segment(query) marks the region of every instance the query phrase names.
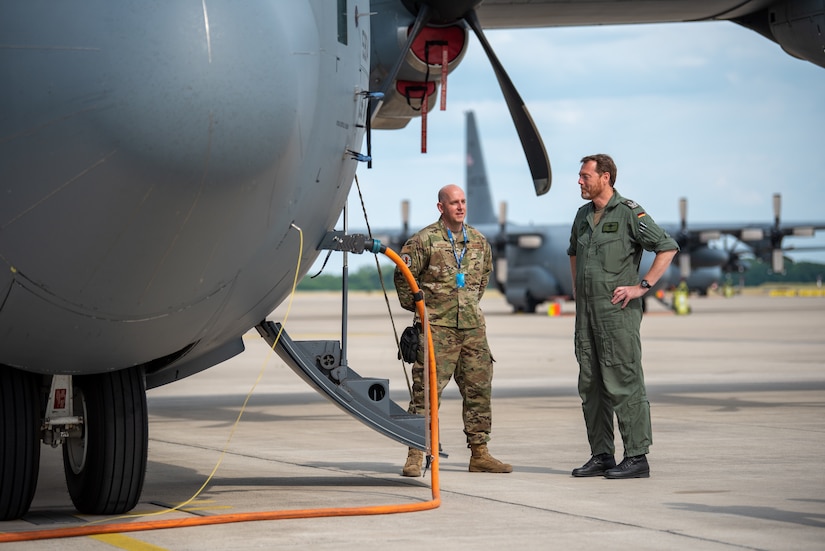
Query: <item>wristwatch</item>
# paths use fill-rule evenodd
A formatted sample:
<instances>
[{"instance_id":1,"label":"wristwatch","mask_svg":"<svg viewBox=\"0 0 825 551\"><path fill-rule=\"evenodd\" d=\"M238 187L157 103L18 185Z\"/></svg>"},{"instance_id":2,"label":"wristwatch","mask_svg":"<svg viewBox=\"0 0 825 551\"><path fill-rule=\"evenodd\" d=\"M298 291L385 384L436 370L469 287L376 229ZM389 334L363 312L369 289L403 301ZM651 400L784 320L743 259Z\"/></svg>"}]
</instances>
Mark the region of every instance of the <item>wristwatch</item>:
<instances>
[{"instance_id":1,"label":"wristwatch","mask_svg":"<svg viewBox=\"0 0 825 551\"><path fill-rule=\"evenodd\" d=\"M650 289L651 287L650 283L645 279L644 279L640 281L640 286L645 289Z\"/></svg>"}]
</instances>

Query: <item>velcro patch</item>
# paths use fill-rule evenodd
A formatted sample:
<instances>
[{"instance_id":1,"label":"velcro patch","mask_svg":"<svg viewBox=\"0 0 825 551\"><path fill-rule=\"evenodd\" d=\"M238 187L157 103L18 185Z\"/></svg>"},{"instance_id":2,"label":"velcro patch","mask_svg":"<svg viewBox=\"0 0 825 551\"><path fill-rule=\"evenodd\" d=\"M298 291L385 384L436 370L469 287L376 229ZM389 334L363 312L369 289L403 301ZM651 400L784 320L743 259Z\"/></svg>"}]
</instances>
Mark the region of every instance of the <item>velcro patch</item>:
<instances>
[{"instance_id":1,"label":"velcro patch","mask_svg":"<svg viewBox=\"0 0 825 551\"><path fill-rule=\"evenodd\" d=\"M614 233L618 231L619 226L618 222L607 222L603 224L602 231L604 233Z\"/></svg>"}]
</instances>

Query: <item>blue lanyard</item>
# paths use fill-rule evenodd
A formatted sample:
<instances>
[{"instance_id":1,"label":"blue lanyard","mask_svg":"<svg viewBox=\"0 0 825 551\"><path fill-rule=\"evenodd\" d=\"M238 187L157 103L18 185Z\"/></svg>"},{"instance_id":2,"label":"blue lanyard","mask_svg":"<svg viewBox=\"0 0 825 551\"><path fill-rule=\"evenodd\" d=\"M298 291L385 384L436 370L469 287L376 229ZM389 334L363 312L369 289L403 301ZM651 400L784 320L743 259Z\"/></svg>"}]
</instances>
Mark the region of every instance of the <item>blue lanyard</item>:
<instances>
[{"instance_id":1,"label":"blue lanyard","mask_svg":"<svg viewBox=\"0 0 825 551\"><path fill-rule=\"evenodd\" d=\"M463 249L460 256L456 251L455 242L451 229L447 228L448 235L452 248L453 253L456 260L459 271L461 270L461 264L465 254L467 250L468 236L467 238L466 226L462 224L463 235L464 239Z\"/></svg>"}]
</instances>

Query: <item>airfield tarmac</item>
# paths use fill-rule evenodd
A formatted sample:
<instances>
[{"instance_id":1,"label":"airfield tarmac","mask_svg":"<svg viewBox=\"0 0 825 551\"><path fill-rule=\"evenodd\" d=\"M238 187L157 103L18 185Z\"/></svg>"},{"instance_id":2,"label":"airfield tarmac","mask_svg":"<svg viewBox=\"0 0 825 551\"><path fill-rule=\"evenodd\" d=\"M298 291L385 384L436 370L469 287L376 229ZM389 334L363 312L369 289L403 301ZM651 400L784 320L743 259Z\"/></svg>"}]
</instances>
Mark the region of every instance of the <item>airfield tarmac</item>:
<instances>
[{"instance_id":1,"label":"airfield tarmac","mask_svg":"<svg viewBox=\"0 0 825 551\"><path fill-rule=\"evenodd\" d=\"M468 473L459 395L453 383L446 389L440 413L442 446L449 455L440 465L440 508L399 514L263 521L1 544L4 551L44 549L275 549L301 547L312 549L686 549L825 549L825 298L751 296L691 298L692 315L676 316L654 302L642 325L644 362L654 428L654 444L650 452L651 478L631 480L575 479L569 473L589 456L576 385L577 370L572 345L572 304L563 304L561 316L514 315L501 297L491 293L483 302L495 364L492 454L515 466L512 474ZM77 515L63 483L60 451L43 447L40 480L31 512L22 520L0 523L0 533L85 526L90 522L136 522L245 512L422 503L431 499L430 476L415 480L399 476L407 449L348 417L298 379L253 331L247 335L245 353L208 371L148 393L150 417L149 463L141 501L132 513L158 513L195 495L220 459L221 463L208 486L182 510L150 518L110 519ZM391 378L391 396L405 408L408 395L382 294L352 294L349 304L348 363L359 375ZM339 339L340 296L324 293L296 295L284 324L295 340ZM411 318L389 297L398 333ZM269 319L283 321L289 307L286 301ZM239 411L253 386L254 391L234 432Z\"/></svg>"}]
</instances>

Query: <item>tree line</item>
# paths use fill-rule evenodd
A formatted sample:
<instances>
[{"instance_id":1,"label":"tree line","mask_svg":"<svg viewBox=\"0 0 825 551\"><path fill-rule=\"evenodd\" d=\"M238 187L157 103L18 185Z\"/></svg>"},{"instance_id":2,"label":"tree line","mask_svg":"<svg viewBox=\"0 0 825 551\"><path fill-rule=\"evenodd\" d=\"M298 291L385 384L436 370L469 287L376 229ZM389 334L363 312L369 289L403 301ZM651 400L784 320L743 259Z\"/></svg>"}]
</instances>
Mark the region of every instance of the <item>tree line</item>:
<instances>
[{"instance_id":1,"label":"tree line","mask_svg":"<svg viewBox=\"0 0 825 551\"><path fill-rule=\"evenodd\" d=\"M786 260L784 274L772 272L770 264L759 260L754 260L743 275L744 286L758 286L768 283L800 284L821 282L825 276L825 264L806 262L791 262ZM374 291L381 290L381 281L378 274L378 269L373 266L363 266L356 271L348 273L348 284L350 290L359 291ZM319 291L340 290L342 285L342 275L321 274L315 277L307 276L300 281L297 288L300 291ZM385 288L394 291L393 274L394 268L390 265L381 267ZM738 274L733 273L731 277L735 278L734 283L738 284Z\"/></svg>"},{"instance_id":2,"label":"tree line","mask_svg":"<svg viewBox=\"0 0 825 551\"><path fill-rule=\"evenodd\" d=\"M768 283L801 284L821 282L825 276L825 264L806 262L792 262L785 259L785 274L772 272L770 263L755 259L743 274L743 281L745 286L758 286Z\"/></svg>"}]
</instances>

